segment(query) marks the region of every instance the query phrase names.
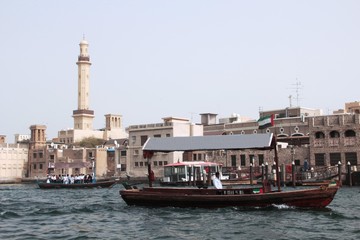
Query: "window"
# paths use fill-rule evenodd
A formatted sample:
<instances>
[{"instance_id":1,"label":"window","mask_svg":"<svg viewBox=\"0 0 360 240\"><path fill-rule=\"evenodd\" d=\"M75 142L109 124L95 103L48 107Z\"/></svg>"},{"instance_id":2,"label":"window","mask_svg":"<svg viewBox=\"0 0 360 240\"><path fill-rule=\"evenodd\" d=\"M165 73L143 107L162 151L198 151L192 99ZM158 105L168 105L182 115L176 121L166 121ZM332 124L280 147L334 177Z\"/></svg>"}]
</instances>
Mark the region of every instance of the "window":
<instances>
[{"instance_id":1,"label":"window","mask_svg":"<svg viewBox=\"0 0 360 240\"><path fill-rule=\"evenodd\" d=\"M43 169L43 164L39 164L39 169Z\"/></svg>"},{"instance_id":2,"label":"window","mask_svg":"<svg viewBox=\"0 0 360 240\"><path fill-rule=\"evenodd\" d=\"M263 154L259 154L258 157L259 162L259 166L261 166L264 162L264 155Z\"/></svg>"},{"instance_id":3,"label":"window","mask_svg":"<svg viewBox=\"0 0 360 240\"><path fill-rule=\"evenodd\" d=\"M330 137L333 138L339 138L340 136L339 132L337 131L331 131L330 133Z\"/></svg>"},{"instance_id":4,"label":"window","mask_svg":"<svg viewBox=\"0 0 360 240\"><path fill-rule=\"evenodd\" d=\"M357 165L357 153L355 152L349 152L345 153L345 155L346 165L349 161L351 166Z\"/></svg>"},{"instance_id":5,"label":"window","mask_svg":"<svg viewBox=\"0 0 360 240\"><path fill-rule=\"evenodd\" d=\"M50 155L50 160L54 160L54 155Z\"/></svg>"},{"instance_id":6,"label":"window","mask_svg":"<svg viewBox=\"0 0 360 240\"><path fill-rule=\"evenodd\" d=\"M43 153L41 151L39 154L39 158L43 158Z\"/></svg>"},{"instance_id":7,"label":"window","mask_svg":"<svg viewBox=\"0 0 360 240\"><path fill-rule=\"evenodd\" d=\"M164 161L164 165L167 165L169 163L166 161Z\"/></svg>"},{"instance_id":8,"label":"window","mask_svg":"<svg viewBox=\"0 0 360 240\"><path fill-rule=\"evenodd\" d=\"M246 166L246 157L243 153L241 156L240 154L240 160L241 166Z\"/></svg>"},{"instance_id":9,"label":"window","mask_svg":"<svg viewBox=\"0 0 360 240\"><path fill-rule=\"evenodd\" d=\"M345 137L355 137L356 135L356 133L352 130L348 130L346 131L345 132Z\"/></svg>"},{"instance_id":10,"label":"window","mask_svg":"<svg viewBox=\"0 0 360 240\"><path fill-rule=\"evenodd\" d=\"M252 163L254 166L255 163L254 159L255 161L255 156L251 154L249 155L250 163Z\"/></svg>"},{"instance_id":11,"label":"window","mask_svg":"<svg viewBox=\"0 0 360 240\"><path fill-rule=\"evenodd\" d=\"M166 134L166 137L170 137L170 134Z\"/></svg>"},{"instance_id":12,"label":"window","mask_svg":"<svg viewBox=\"0 0 360 240\"><path fill-rule=\"evenodd\" d=\"M36 164L34 164L33 167L34 171L36 168Z\"/></svg>"},{"instance_id":13,"label":"window","mask_svg":"<svg viewBox=\"0 0 360 240\"><path fill-rule=\"evenodd\" d=\"M231 155L231 165L232 167L236 167L236 155Z\"/></svg>"},{"instance_id":14,"label":"window","mask_svg":"<svg viewBox=\"0 0 360 240\"><path fill-rule=\"evenodd\" d=\"M193 154L193 161L197 161L197 154Z\"/></svg>"},{"instance_id":15,"label":"window","mask_svg":"<svg viewBox=\"0 0 360 240\"><path fill-rule=\"evenodd\" d=\"M331 166L335 166L338 165L339 160L341 163L341 154L339 153L330 153L330 164Z\"/></svg>"},{"instance_id":16,"label":"window","mask_svg":"<svg viewBox=\"0 0 360 240\"><path fill-rule=\"evenodd\" d=\"M156 134L155 133L154 138L161 138L161 134Z\"/></svg>"},{"instance_id":17,"label":"window","mask_svg":"<svg viewBox=\"0 0 360 240\"><path fill-rule=\"evenodd\" d=\"M159 165L157 163L157 161L154 161L153 165L154 163L154 167L155 166Z\"/></svg>"},{"instance_id":18,"label":"window","mask_svg":"<svg viewBox=\"0 0 360 240\"><path fill-rule=\"evenodd\" d=\"M121 158L122 157L126 156L126 150L122 150L120 153Z\"/></svg>"},{"instance_id":19,"label":"window","mask_svg":"<svg viewBox=\"0 0 360 240\"><path fill-rule=\"evenodd\" d=\"M141 135L141 146L143 146L147 140L148 138L148 136L147 135L143 135L142 137Z\"/></svg>"},{"instance_id":20,"label":"window","mask_svg":"<svg viewBox=\"0 0 360 240\"><path fill-rule=\"evenodd\" d=\"M300 161L301 160L297 159L294 161L295 165L296 166L300 166Z\"/></svg>"},{"instance_id":21,"label":"window","mask_svg":"<svg viewBox=\"0 0 360 240\"><path fill-rule=\"evenodd\" d=\"M37 158L37 153L33 153L33 157L34 159Z\"/></svg>"},{"instance_id":22,"label":"window","mask_svg":"<svg viewBox=\"0 0 360 240\"><path fill-rule=\"evenodd\" d=\"M315 136L316 139L325 138L325 136L323 132L317 132L316 131Z\"/></svg>"},{"instance_id":23,"label":"window","mask_svg":"<svg viewBox=\"0 0 360 240\"><path fill-rule=\"evenodd\" d=\"M138 167L139 165L139 163L137 162L135 162L135 167Z\"/></svg>"},{"instance_id":24,"label":"window","mask_svg":"<svg viewBox=\"0 0 360 240\"><path fill-rule=\"evenodd\" d=\"M140 167L143 167L144 166L143 162L140 162Z\"/></svg>"},{"instance_id":25,"label":"window","mask_svg":"<svg viewBox=\"0 0 360 240\"><path fill-rule=\"evenodd\" d=\"M198 155L198 160L201 161L202 159L202 154L200 152Z\"/></svg>"},{"instance_id":26,"label":"window","mask_svg":"<svg viewBox=\"0 0 360 240\"><path fill-rule=\"evenodd\" d=\"M159 161L159 166L162 166L163 164L163 162L161 161Z\"/></svg>"},{"instance_id":27,"label":"window","mask_svg":"<svg viewBox=\"0 0 360 240\"><path fill-rule=\"evenodd\" d=\"M139 150L134 150L134 154L137 155L139 154Z\"/></svg>"},{"instance_id":28,"label":"window","mask_svg":"<svg viewBox=\"0 0 360 240\"><path fill-rule=\"evenodd\" d=\"M315 154L315 166L325 166L325 154L323 153L319 153L321 154Z\"/></svg>"},{"instance_id":29,"label":"window","mask_svg":"<svg viewBox=\"0 0 360 240\"><path fill-rule=\"evenodd\" d=\"M121 171L126 171L126 164L121 164Z\"/></svg>"}]
</instances>

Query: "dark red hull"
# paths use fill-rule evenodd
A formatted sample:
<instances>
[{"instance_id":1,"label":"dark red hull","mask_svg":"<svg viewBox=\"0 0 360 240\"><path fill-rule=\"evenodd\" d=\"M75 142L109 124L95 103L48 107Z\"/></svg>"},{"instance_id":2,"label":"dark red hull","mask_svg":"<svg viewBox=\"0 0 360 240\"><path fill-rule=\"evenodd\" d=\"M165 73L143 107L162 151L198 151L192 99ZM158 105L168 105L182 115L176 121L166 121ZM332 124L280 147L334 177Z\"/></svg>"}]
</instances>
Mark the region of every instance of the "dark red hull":
<instances>
[{"instance_id":1,"label":"dark red hull","mask_svg":"<svg viewBox=\"0 0 360 240\"><path fill-rule=\"evenodd\" d=\"M223 190L211 189L183 188L145 188L141 190L137 189L121 190L120 194L124 201L129 205L147 206L156 207L189 207L210 208L233 207L265 207L273 205L283 205L305 208L323 208L330 204L338 190L338 186L324 187L319 188L288 191L261 193L254 193L256 189L221 189Z\"/></svg>"},{"instance_id":2,"label":"dark red hull","mask_svg":"<svg viewBox=\"0 0 360 240\"><path fill-rule=\"evenodd\" d=\"M113 185L117 183L116 181L105 181L101 182L91 183L72 184L54 183L38 183L38 186L42 189L57 189L64 188L71 189L90 188L109 188L113 186Z\"/></svg>"}]
</instances>

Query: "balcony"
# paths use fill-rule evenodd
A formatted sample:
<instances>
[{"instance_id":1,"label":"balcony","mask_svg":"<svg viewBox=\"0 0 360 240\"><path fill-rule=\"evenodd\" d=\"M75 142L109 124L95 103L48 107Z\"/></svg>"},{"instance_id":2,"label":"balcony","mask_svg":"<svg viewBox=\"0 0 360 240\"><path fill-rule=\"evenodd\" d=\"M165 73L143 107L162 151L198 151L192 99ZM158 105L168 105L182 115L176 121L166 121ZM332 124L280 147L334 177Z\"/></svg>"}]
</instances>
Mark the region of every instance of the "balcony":
<instances>
[{"instance_id":1,"label":"balcony","mask_svg":"<svg viewBox=\"0 0 360 240\"><path fill-rule=\"evenodd\" d=\"M338 147L340 144L340 139L338 138L333 138L329 139L329 146L332 147Z\"/></svg>"},{"instance_id":2,"label":"balcony","mask_svg":"<svg viewBox=\"0 0 360 240\"><path fill-rule=\"evenodd\" d=\"M325 145L325 140L323 139L315 139L314 142L314 147L324 147Z\"/></svg>"},{"instance_id":3,"label":"balcony","mask_svg":"<svg viewBox=\"0 0 360 240\"><path fill-rule=\"evenodd\" d=\"M347 137L345 138L344 139L344 146L355 146L356 142L356 138L354 137Z\"/></svg>"}]
</instances>

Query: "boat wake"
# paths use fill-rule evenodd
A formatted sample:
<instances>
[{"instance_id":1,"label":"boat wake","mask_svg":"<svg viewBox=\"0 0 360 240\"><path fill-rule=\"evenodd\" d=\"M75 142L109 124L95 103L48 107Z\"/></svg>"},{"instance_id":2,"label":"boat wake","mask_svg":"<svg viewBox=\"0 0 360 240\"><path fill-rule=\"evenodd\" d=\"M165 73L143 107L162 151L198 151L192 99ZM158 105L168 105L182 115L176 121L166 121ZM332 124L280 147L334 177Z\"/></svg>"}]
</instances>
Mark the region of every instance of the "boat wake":
<instances>
[{"instance_id":1,"label":"boat wake","mask_svg":"<svg viewBox=\"0 0 360 240\"><path fill-rule=\"evenodd\" d=\"M296 207L285 205L287 204L272 204L272 207L279 209L282 209L280 210L285 209L295 209Z\"/></svg>"}]
</instances>

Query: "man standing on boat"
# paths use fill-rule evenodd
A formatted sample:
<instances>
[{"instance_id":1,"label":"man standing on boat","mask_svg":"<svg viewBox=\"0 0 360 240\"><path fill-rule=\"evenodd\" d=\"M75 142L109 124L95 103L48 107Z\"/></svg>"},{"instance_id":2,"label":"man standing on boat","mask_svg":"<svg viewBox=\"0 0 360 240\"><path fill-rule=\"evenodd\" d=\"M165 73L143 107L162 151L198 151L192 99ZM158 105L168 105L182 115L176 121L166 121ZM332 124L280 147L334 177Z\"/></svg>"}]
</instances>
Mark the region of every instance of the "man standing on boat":
<instances>
[{"instance_id":1,"label":"man standing on boat","mask_svg":"<svg viewBox=\"0 0 360 240\"><path fill-rule=\"evenodd\" d=\"M220 174L221 173L217 172L216 171L215 176L213 180L213 185L214 185L216 189L221 189L223 188L222 184L220 180Z\"/></svg>"}]
</instances>

